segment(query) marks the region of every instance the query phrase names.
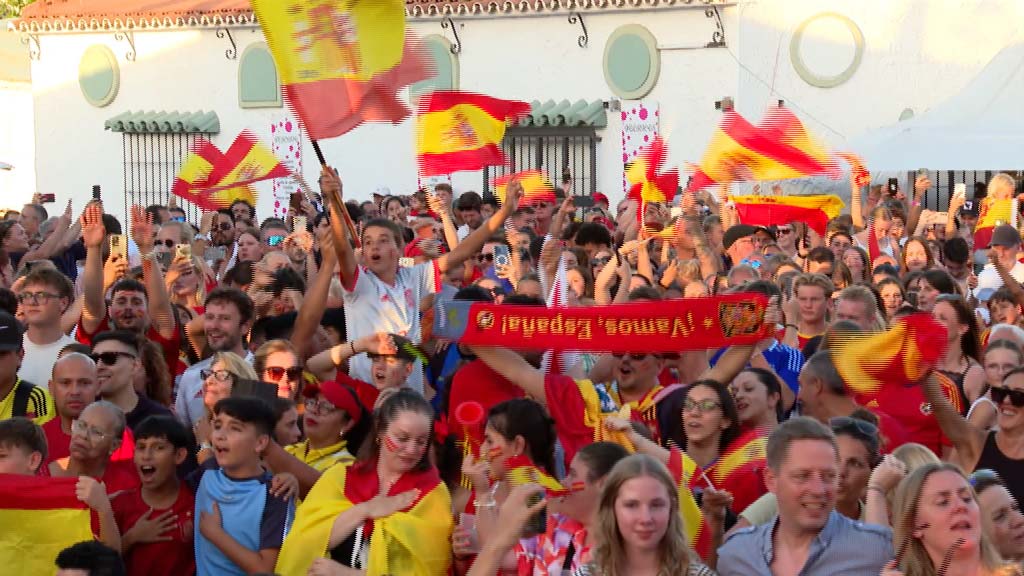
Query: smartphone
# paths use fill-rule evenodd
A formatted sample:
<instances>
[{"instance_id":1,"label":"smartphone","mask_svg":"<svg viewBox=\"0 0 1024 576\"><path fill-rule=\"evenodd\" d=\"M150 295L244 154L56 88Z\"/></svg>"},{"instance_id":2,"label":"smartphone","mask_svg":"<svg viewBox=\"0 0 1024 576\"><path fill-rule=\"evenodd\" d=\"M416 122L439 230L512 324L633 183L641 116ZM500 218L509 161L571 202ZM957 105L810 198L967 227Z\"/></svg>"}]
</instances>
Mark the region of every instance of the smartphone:
<instances>
[{"instance_id":1,"label":"smartphone","mask_svg":"<svg viewBox=\"0 0 1024 576\"><path fill-rule=\"evenodd\" d=\"M192 256L191 244L177 244L175 248L175 252L174 259L186 259L191 260Z\"/></svg>"},{"instance_id":2,"label":"smartphone","mask_svg":"<svg viewBox=\"0 0 1024 576\"><path fill-rule=\"evenodd\" d=\"M308 231L307 224L307 216L293 216L293 232L304 232Z\"/></svg>"},{"instance_id":3,"label":"smartphone","mask_svg":"<svg viewBox=\"0 0 1024 576\"><path fill-rule=\"evenodd\" d=\"M896 196L898 189L898 178L889 178L887 185L887 192L889 196Z\"/></svg>"},{"instance_id":4,"label":"smartphone","mask_svg":"<svg viewBox=\"0 0 1024 576\"><path fill-rule=\"evenodd\" d=\"M205 260L213 262L225 259L226 255L226 251L225 247L221 246L212 246L205 249L203 256Z\"/></svg>"},{"instance_id":5,"label":"smartphone","mask_svg":"<svg viewBox=\"0 0 1024 576\"><path fill-rule=\"evenodd\" d=\"M546 509L542 508L539 512L532 516L525 525L522 536L528 538L545 532L547 522L546 513ZM527 506L533 506L540 502L543 498L542 493L538 492L530 496L527 502Z\"/></svg>"},{"instance_id":6,"label":"smartphone","mask_svg":"<svg viewBox=\"0 0 1024 576\"><path fill-rule=\"evenodd\" d=\"M494 251L494 263L495 267L502 266L509 266L511 263L509 247L503 244L495 246Z\"/></svg>"},{"instance_id":7,"label":"smartphone","mask_svg":"<svg viewBox=\"0 0 1024 576\"><path fill-rule=\"evenodd\" d=\"M127 248L125 236L118 234L113 234L109 236L110 258L118 257L123 261L127 261Z\"/></svg>"},{"instance_id":8,"label":"smartphone","mask_svg":"<svg viewBox=\"0 0 1024 576\"><path fill-rule=\"evenodd\" d=\"M579 209L584 209L589 208L594 206L595 202L593 196L573 196L573 202L574 206Z\"/></svg>"},{"instance_id":9,"label":"smartphone","mask_svg":"<svg viewBox=\"0 0 1024 576\"><path fill-rule=\"evenodd\" d=\"M956 183L954 186L954 196L962 199L966 198L966 183Z\"/></svg>"},{"instance_id":10,"label":"smartphone","mask_svg":"<svg viewBox=\"0 0 1024 576\"><path fill-rule=\"evenodd\" d=\"M97 200L97 201L101 200L101 186L97 184L92 186L92 196L93 200Z\"/></svg>"},{"instance_id":11,"label":"smartphone","mask_svg":"<svg viewBox=\"0 0 1024 576\"><path fill-rule=\"evenodd\" d=\"M43 204L50 203L55 203L55 194L49 193L51 194L40 194L39 202Z\"/></svg>"}]
</instances>

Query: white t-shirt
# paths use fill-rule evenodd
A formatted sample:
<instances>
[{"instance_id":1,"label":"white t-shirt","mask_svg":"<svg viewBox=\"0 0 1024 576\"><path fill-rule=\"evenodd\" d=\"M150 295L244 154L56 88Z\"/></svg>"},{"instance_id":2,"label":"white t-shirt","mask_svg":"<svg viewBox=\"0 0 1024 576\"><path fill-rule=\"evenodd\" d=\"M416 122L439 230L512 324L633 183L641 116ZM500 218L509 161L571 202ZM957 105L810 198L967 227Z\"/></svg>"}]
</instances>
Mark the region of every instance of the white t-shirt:
<instances>
[{"instance_id":1,"label":"white t-shirt","mask_svg":"<svg viewBox=\"0 0 1024 576\"><path fill-rule=\"evenodd\" d=\"M20 378L37 386L48 390L48 382L52 375L52 368L61 349L76 341L72 337L64 334L55 342L43 345L38 345L32 342L26 332L23 337L24 357L18 372Z\"/></svg>"},{"instance_id":2,"label":"white t-shirt","mask_svg":"<svg viewBox=\"0 0 1024 576\"><path fill-rule=\"evenodd\" d=\"M347 336L350 341L379 332L393 333L404 336L418 344L421 338L419 305L423 298L440 290L441 274L435 260L410 267L399 267L394 286L386 284L367 268L360 266L356 268L356 277L351 290L344 286L344 302ZM372 383L370 358L365 354L360 354L350 359L350 377ZM422 363L418 361L407 382L409 387L422 393L424 389L422 374Z\"/></svg>"},{"instance_id":3,"label":"white t-shirt","mask_svg":"<svg viewBox=\"0 0 1024 576\"><path fill-rule=\"evenodd\" d=\"M990 288L997 290L1003 286L1003 282L993 264L988 263L978 275L978 284L974 294L983 289ZM1016 262L1010 271L1010 275L1019 283L1024 283L1024 263Z\"/></svg>"}]
</instances>

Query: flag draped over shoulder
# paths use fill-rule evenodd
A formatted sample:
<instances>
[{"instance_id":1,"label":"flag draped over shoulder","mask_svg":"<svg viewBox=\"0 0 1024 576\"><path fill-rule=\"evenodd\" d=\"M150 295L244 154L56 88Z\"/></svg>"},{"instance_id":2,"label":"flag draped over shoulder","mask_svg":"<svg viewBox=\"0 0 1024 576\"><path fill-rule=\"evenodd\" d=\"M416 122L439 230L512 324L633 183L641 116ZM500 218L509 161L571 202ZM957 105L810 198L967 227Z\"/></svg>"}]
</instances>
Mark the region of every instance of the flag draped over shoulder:
<instances>
[{"instance_id":1,"label":"flag draped over shoulder","mask_svg":"<svg viewBox=\"0 0 1024 576\"><path fill-rule=\"evenodd\" d=\"M903 385L921 380L944 354L946 346L946 329L928 314L920 313L899 319L887 332L871 335L852 335L839 341L834 349L833 356L837 369L847 386L857 394L866 395L876 394L888 383Z\"/></svg>"},{"instance_id":2,"label":"flag draped over shoulder","mask_svg":"<svg viewBox=\"0 0 1024 576\"><path fill-rule=\"evenodd\" d=\"M0 566L6 566L19 574L53 574L55 570L55 558L61 550L76 543L94 539L90 524L90 512L86 505L75 497L75 487L79 478L49 478L15 475L0 475L0 558Z\"/></svg>"},{"instance_id":3,"label":"flag draped over shoulder","mask_svg":"<svg viewBox=\"0 0 1024 576\"><path fill-rule=\"evenodd\" d=\"M693 495L692 488L692 478L700 471L697 465L686 453L673 446L669 456L668 468L677 486L679 505L679 511L690 546L706 561L711 551L712 541L711 531Z\"/></svg>"},{"instance_id":4,"label":"flag draped over shoulder","mask_svg":"<svg viewBox=\"0 0 1024 576\"><path fill-rule=\"evenodd\" d=\"M839 197L834 195L789 196L753 195L749 196L734 196L730 198L735 204L741 223L765 226L786 224L796 221L805 222L821 236L825 237L828 221L837 216L845 205Z\"/></svg>"},{"instance_id":5,"label":"flag draped over shoulder","mask_svg":"<svg viewBox=\"0 0 1024 576\"><path fill-rule=\"evenodd\" d=\"M342 135L366 121L400 122L410 114L409 108L398 99L398 92L407 85L429 77L422 48L405 30L405 3L401 0L253 0L252 5L277 66L289 106L301 120L313 140Z\"/></svg>"},{"instance_id":6,"label":"flag draped over shoulder","mask_svg":"<svg viewBox=\"0 0 1024 576\"><path fill-rule=\"evenodd\" d=\"M527 170L492 179L493 194L499 203L504 203L509 183L515 179L523 186L523 197L520 205L527 205L542 201L555 202L554 186L543 172L536 170Z\"/></svg>"},{"instance_id":7,"label":"flag draped over shoulder","mask_svg":"<svg viewBox=\"0 0 1024 576\"><path fill-rule=\"evenodd\" d=\"M1005 223L1017 226L1016 216L1017 212L1017 199L1004 199L1002 200L983 200L981 212L974 233L974 246L978 249L984 249L989 247L994 228L1000 223Z\"/></svg>"},{"instance_id":8,"label":"flag draped over shoulder","mask_svg":"<svg viewBox=\"0 0 1024 576\"><path fill-rule=\"evenodd\" d=\"M740 180L783 180L818 175L838 176L837 164L831 160L829 151L808 133L798 118L785 108L769 108L765 118L756 127L734 111L726 111L718 128L714 133L701 162L696 168L686 191L696 191L715 184Z\"/></svg>"},{"instance_id":9,"label":"flag draped over shoulder","mask_svg":"<svg viewBox=\"0 0 1024 576\"><path fill-rule=\"evenodd\" d=\"M173 194L189 201L204 209L213 210L230 207L233 202L240 199L255 205L255 195L250 185L263 180L290 176L291 172L262 144L250 133L242 131L225 154L209 141L202 141L186 159L175 180L171 190Z\"/></svg>"},{"instance_id":10,"label":"flag draped over shoulder","mask_svg":"<svg viewBox=\"0 0 1024 576\"><path fill-rule=\"evenodd\" d=\"M455 91L436 91L420 99L416 135L420 176L432 176L467 170L477 170L489 165L503 165L507 160L499 147L509 122L516 121L529 113L531 107L527 102L503 100L480 94Z\"/></svg>"},{"instance_id":11,"label":"flag draped over shoulder","mask_svg":"<svg viewBox=\"0 0 1024 576\"><path fill-rule=\"evenodd\" d=\"M747 431L732 441L725 451L706 472L715 483L715 488L729 491L733 496L733 508L737 510L744 509L766 493L762 471L767 467L766 450L768 430L755 428Z\"/></svg>"},{"instance_id":12,"label":"flag draped over shoulder","mask_svg":"<svg viewBox=\"0 0 1024 576\"><path fill-rule=\"evenodd\" d=\"M392 496L412 489L420 489L420 495L410 508L372 521L372 529L365 537L369 542L366 572L367 576L383 576L389 574L414 574L428 576L442 576L448 573L451 555L450 536L452 529L451 502L447 489L434 468L424 472L410 472L403 475L387 493ZM331 528L338 515L358 504L373 499L379 488L376 466L357 463L350 466L335 465L323 473L297 511L296 520L280 551L275 572L284 576L305 576L314 559L330 556L327 549Z\"/></svg>"}]
</instances>

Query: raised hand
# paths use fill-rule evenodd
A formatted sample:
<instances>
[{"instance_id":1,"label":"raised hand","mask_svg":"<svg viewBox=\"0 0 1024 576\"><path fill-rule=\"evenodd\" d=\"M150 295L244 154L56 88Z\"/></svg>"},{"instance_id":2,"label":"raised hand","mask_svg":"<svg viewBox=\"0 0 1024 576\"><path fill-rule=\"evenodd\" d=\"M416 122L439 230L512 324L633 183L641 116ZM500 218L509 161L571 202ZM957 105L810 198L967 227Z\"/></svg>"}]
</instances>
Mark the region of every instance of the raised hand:
<instances>
[{"instance_id":1,"label":"raised hand","mask_svg":"<svg viewBox=\"0 0 1024 576\"><path fill-rule=\"evenodd\" d=\"M326 199L334 197L342 199L342 183L337 171L325 165L322 169L320 179L321 195Z\"/></svg>"},{"instance_id":2,"label":"raised hand","mask_svg":"<svg viewBox=\"0 0 1024 576\"><path fill-rule=\"evenodd\" d=\"M81 229L83 242L87 248L97 248L101 246L106 234L102 219L103 214L102 207L97 203L92 203L87 206L82 215L81 220Z\"/></svg>"},{"instance_id":3,"label":"raised hand","mask_svg":"<svg viewBox=\"0 0 1024 576\"><path fill-rule=\"evenodd\" d=\"M85 476L80 476L75 487L76 498L94 510L99 511L109 507L110 505L104 484L91 477Z\"/></svg>"},{"instance_id":4,"label":"raised hand","mask_svg":"<svg viewBox=\"0 0 1024 576\"><path fill-rule=\"evenodd\" d=\"M144 207L134 204L131 208L131 235L139 249L143 254L147 254L152 251L156 232L156 226L153 219L153 215L145 211Z\"/></svg>"},{"instance_id":5,"label":"raised hand","mask_svg":"<svg viewBox=\"0 0 1024 576\"><path fill-rule=\"evenodd\" d=\"M446 207L440 197L429 191L426 191L426 197L427 203L430 211L440 216L449 213L450 207Z\"/></svg>"}]
</instances>

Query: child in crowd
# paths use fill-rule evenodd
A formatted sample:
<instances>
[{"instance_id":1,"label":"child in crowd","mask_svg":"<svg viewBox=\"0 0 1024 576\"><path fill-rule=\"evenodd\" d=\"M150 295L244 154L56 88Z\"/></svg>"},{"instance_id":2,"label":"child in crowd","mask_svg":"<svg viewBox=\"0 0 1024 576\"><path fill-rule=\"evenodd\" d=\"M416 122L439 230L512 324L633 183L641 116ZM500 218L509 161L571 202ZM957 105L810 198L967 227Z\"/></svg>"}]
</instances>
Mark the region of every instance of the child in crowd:
<instances>
[{"instance_id":1,"label":"child in crowd","mask_svg":"<svg viewBox=\"0 0 1024 576\"><path fill-rule=\"evenodd\" d=\"M40 427L27 418L21 417L0 420L0 474L37 475L42 462L46 459L47 449L47 444L45 435Z\"/></svg>"}]
</instances>

